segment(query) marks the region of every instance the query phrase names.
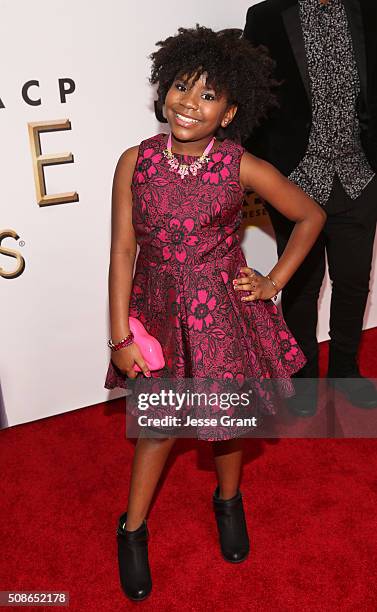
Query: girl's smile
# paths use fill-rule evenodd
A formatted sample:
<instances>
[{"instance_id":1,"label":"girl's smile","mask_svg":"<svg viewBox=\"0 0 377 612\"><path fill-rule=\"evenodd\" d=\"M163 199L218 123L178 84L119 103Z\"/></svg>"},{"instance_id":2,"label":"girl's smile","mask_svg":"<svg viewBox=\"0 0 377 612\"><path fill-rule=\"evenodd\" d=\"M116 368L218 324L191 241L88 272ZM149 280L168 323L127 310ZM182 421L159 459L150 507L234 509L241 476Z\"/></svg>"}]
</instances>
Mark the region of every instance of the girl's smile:
<instances>
[{"instance_id":1,"label":"girl's smile","mask_svg":"<svg viewBox=\"0 0 377 612\"><path fill-rule=\"evenodd\" d=\"M190 127L197 124L200 120L189 117L180 113L175 113L176 122L180 125L180 126L189 128Z\"/></svg>"}]
</instances>

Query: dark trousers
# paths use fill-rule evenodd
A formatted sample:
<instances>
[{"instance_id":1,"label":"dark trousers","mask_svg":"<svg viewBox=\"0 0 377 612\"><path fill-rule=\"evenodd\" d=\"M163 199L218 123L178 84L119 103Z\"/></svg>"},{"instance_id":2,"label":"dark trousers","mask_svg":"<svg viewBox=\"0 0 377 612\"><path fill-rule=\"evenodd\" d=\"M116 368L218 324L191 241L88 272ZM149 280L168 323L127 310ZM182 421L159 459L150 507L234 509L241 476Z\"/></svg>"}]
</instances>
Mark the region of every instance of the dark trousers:
<instances>
[{"instance_id":1,"label":"dark trousers","mask_svg":"<svg viewBox=\"0 0 377 612\"><path fill-rule=\"evenodd\" d=\"M318 299L325 272L326 255L332 287L330 319L330 367L329 376L337 377L348 376L351 360L356 365L356 356L360 340L368 293L377 215L377 176L372 180L356 200L352 200L345 192L338 178L336 176L330 198L325 208L328 216L325 226L314 246L301 266L282 291L282 311L287 324L307 358L308 362L298 375L309 377L318 377L318 346L316 334L318 317ZM283 216L270 205L266 204L276 236L277 248L279 258L285 247L295 224Z\"/></svg>"}]
</instances>

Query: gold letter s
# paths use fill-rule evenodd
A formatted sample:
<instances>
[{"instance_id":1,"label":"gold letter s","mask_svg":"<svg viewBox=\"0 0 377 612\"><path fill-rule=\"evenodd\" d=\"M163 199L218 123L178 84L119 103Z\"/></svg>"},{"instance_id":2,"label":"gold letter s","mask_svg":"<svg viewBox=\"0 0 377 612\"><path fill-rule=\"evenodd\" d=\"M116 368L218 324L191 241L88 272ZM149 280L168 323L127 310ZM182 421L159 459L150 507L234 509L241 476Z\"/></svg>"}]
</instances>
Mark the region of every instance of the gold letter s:
<instances>
[{"instance_id":1,"label":"gold letter s","mask_svg":"<svg viewBox=\"0 0 377 612\"><path fill-rule=\"evenodd\" d=\"M20 239L18 235L13 229L7 229L0 232L0 254L7 256L12 257L16 259L18 264L16 269L12 272L7 272L2 268L0 266L0 276L4 278L15 278L21 275L24 270L25 266L25 261L21 254L17 251L9 248L3 247L1 245L2 239L10 237L16 240Z\"/></svg>"}]
</instances>

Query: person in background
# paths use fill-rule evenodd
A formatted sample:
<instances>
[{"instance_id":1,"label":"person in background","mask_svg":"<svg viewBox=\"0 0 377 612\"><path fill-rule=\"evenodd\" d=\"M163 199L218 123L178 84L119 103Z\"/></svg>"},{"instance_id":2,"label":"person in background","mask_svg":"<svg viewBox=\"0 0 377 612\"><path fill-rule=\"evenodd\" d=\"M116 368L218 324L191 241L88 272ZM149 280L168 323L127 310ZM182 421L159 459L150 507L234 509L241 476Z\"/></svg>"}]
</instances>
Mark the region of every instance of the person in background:
<instances>
[{"instance_id":1,"label":"person in background","mask_svg":"<svg viewBox=\"0 0 377 612\"><path fill-rule=\"evenodd\" d=\"M289 402L294 413L304 416L314 415L316 409L318 366L318 346L316 334L318 314L318 300L325 271L326 255L332 286L330 321L330 346L328 382L343 394L352 404L361 408L377 408L377 394L374 384L360 374L357 357L368 294L377 214L377 7L375 0L267 0L248 8L244 37L256 46L265 45L276 63L275 76L281 83L279 90L279 108L253 132L245 145L248 150L271 163L321 205L327 214L326 224L309 255L284 288L282 294L282 308L284 317L307 358L307 363L296 376L308 379L301 389L296 379L297 394ZM294 225L266 202L276 236L278 256L283 252Z\"/></svg>"}]
</instances>

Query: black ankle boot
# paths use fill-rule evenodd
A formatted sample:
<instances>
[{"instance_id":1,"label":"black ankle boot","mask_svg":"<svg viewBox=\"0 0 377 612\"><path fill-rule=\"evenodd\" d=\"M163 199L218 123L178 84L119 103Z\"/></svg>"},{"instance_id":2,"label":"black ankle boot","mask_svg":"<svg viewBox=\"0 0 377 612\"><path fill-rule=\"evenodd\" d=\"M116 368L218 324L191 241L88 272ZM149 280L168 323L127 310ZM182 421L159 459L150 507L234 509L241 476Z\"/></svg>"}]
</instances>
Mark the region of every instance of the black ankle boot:
<instances>
[{"instance_id":1,"label":"black ankle boot","mask_svg":"<svg viewBox=\"0 0 377 612\"><path fill-rule=\"evenodd\" d=\"M245 560L249 552L249 540L242 499L240 491L232 498L228 500L223 500L219 498L219 487L217 487L213 496L213 503L219 535L222 554L225 560L235 563Z\"/></svg>"},{"instance_id":2,"label":"black ankle boot","mask_svg":"<svg viewBox=\"0 0 377 612\"><path fill-rule=\"evenodd\" d=\"M130 599L138 601L146 598L152 590L152 583L148 558L148 533L146 521L144 520L140 527L134 531L128 531L125 529L126 525L127 512L120 517L117 532L119 573L121 585L124 592Z\"/></svg>"}]
</instances>

